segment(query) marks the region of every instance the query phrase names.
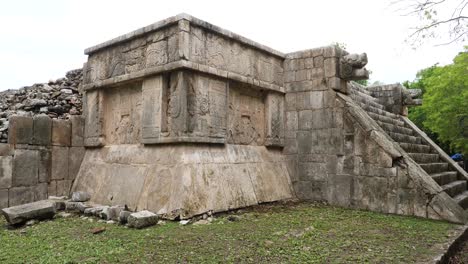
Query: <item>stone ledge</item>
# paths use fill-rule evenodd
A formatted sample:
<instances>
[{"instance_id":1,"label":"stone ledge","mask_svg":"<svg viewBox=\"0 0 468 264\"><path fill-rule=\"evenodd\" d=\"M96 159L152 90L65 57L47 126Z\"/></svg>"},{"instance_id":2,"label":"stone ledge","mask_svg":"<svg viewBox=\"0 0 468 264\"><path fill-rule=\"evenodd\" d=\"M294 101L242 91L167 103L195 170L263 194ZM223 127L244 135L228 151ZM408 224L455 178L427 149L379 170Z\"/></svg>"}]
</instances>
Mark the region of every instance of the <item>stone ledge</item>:
<instances>
[{"instance_id":1,"label":"stone ledge","mask_svg":"<svg viewBox=\"0 0 468 264\"><path fill-rule=\"evenodd\" d=\"M86 49L84 53L85 55L89 55L107 47L111 46L134 39L143 35L157 30L177 23L181 20L186 20L195 25L216 33L228 38L233 39L241 43L259 50L281 58L285 57L284 53L278 51L249 39L227 30L187 14L182 13L177 15L160 21L120 36L110 40Z\"/></svg>"},{"instance_id":2,"label":"stone ledge","mask_svg":"<svg viewBox=\"0 0 468 264\"><path fill-rule=\"evenodd\" d=\"M182 69L187 69L235 81L252 85L256 87L281 93L285 93L284 87L273 84L232 72L218 69L206 65L184 60L180 60L163 65L149 68L136 72L118 76L88 84L82 86L83 90L88 90L111 87L135 81L142 81L144 77Z\"/></svg>"}]
</instances>

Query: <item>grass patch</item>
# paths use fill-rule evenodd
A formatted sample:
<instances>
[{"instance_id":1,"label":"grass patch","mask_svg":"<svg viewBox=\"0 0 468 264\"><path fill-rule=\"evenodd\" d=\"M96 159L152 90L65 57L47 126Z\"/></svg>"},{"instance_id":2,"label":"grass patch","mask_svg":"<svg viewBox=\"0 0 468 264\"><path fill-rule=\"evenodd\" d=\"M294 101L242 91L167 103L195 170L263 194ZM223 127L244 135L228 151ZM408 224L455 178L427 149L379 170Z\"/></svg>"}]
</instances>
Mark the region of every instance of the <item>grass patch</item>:
<instances>
[{"instance_id":1,"label":"grass patch","mask_svg":"<svg viewBox=\"0 0 468 264\"><path fill-rule=\"evenodd\" d=\"M217 217L213 223L206 225L194 225L180 226L176 221L140 230L129 229L122 226L93 222L76 217L56 219L52 221L46 221L30 227L12 230L6 229L4 219L0 220L0 263L180 263L236 263L240 262L255 263L303 262L312 263L330 263L359 262L385 263L412 262L432 259L436 253L433 248L435 244L444 242L449 234L456 226L449 223L416 218L382 214L302 203L300 204L287 204L265 205L246 210L239 214L241 220L232 222L227 220L227 215ZM97 227L106 227L106 232L94 235L90 231Z\"/></svg>"}]
</instances>

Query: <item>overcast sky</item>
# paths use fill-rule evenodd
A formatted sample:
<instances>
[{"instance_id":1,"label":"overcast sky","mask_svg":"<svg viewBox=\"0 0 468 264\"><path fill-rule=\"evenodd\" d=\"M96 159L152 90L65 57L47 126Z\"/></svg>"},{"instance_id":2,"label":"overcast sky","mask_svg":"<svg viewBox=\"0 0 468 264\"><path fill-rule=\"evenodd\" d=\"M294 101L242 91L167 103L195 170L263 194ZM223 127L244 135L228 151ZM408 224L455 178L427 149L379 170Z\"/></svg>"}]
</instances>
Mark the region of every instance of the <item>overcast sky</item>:
<instances>
[{"instance_id":1,"label":"overcast sky","mask_svg":"<svg viewBox=\"0 0 468 264\"><path fill-rule=\"evenodd\" d=\"M336 42L345 43L348 51L354 53L367 52L369 60L368 69L372 70L371 81L391 83L414 79L417 71L437 63L448 64L458 52L462 51L463 43L436 47L430 43L413 51L404 41L409 32L409 28L417 23L417 18L401 16L387 0L372 0L276 1L243 1L239 0L223 1L214 1L190 0L186 1L168 0L163 1L115 0L108 1L88 0L71 1L35 0L12 0L3 2L0 9L0 90L14 89L64 76L66 71L81 67L87 58L83 53L84 49L139 28L180 13L186 13L239 34L284 53L327 45Z\"/></svg>"}]
</instances>

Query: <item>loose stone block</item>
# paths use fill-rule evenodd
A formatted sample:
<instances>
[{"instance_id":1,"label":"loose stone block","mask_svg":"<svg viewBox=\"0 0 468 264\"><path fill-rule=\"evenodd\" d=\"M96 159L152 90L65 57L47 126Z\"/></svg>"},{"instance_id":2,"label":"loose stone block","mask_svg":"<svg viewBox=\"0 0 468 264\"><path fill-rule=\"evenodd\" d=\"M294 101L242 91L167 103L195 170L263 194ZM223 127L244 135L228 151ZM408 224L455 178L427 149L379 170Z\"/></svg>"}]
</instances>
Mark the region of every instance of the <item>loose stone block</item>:
<instances>
[{"instance_id":1,"label":"loose stone block","mask_svg":"<svg viewBox=\"0 0 468 264\"><path fill-rule=\"evenodd\" d=\"M151 212L145 210L140 212L132 213L128 218L128 225L129 227L138 228L138 229L150 226L157 224L158 219L157 215Z\"/></svg>"},{"instance_id":2,"label":"loose stone block","mask_svg":"<svg viewBox=\"0 0 468 264\"><path fill-rule=\"evenodd\" d=\"M60 180L68 178L68 167L69 169L68 162L69 158L68 156L69 148L67 147L54 146L52 147L51 170L51 179L54 180Z\"/></svg>"},{"instance_id":3,"label":"loose stone block","mask_svg":"<svg viewBox=\"0 0 468 264\"><path fill-rule=\"evenodd\" d=\"M122 224L126 224L128 222L128 218L132 212L128 211L121 211L119 214L119 222Z\"/></svg>"},{"instance_id":4,"label":"loose stone block","mask_svg":"<svg viewBox=\"0 0 468 264\"><path fill-rule=\"evenodd\" d=\"M66 201L65 204L65 210L68 211L78 211L84 213L84 211L92 206L87 205L82 202L78 202Z\"/></svg>"},{"instance_id":5,"label":"loose stone block","mask_svg":"<svg viewBox=\"0 0 468 264\"><path fill-rule=\"evenodd\" d=\"M0 156L0 188L10 188L12 185L12 162L13 158L10 156Z\"/></svg>"},{"instance_id":6,"label":"loose stone block","mask_svg":"<svg viewBox=\"0 0 468 264\"><path fill-rule=\"evenodd\" d=\"M49 116L45 115L38 115L33 118L33 125L34 129L33 133L32 144L36 145L40 145L47 146L51 144L52 132L52 120Z\"/></svg>"},{"instance_id":7,"label":"loose stone block","mask_svg":"<svg viewBox=\"0 0 468 264\"><path fill-rule=\"evenodd\" d=\"M39 155L39 151L35 150L17 149L13 158L12 184L12 186L16 187L21 186L30 186L38 184L38 175Z\"/></svg>"},{"instance_id":8,"label":"loose stone block","mask_svg":"<svg viewBox=\"0 0 468 264\"><path fill-rule=\"evenodd\" d=\"M70 117L71 127L71 146L76 147L80 147L84 146L84 117L76 115L74 115Z\"/></svg>"},{"instance_id":9,"label":"loose stone block","mask_svg":"<svg viewBox=\"0 0 468 264\"><path fill-rule=\"evenodd\" d=\"M7 208L9 205L8 189L0 189L0 209Z\"/></svg>"},{"instance_id":10,"label":"loose stone block","mask_svg":"<svg viewBox=\"0 0 468 264\"><path fill-rule=\"evenodd\" d=\"M69 150L69 161L68 165L69 165L68 175L67 179L70 180L74 180L76 176L77 175L85 153L85 148L81 147L70 147Z\"/></svg>"},{"instance_id":11,"label":"loose stone block","mask_svg":"<svg viewBox=\"0 0 468 264\"><path fill-rule=\"evenodd\" d=\"M74 202L85 202L90 200L91 199L91 195L89 193L80 191L76 191L78 192L73 192L71 197L71 201Z\"/></svg>"},{"instance_id":12,"label":"loose stone block","mask_svg":"<svg viewBox=\"0 0 468 264\"><path fill-rule=\"evenodd\" d=\"M31 144L33 135L33 119L29 117L17 116L12 116L9 120L8 143L16 145L17 144Z\"/></svg>"},{"instance_id":13,"label":"loose stone block","mask_svg":"<svg viewBox=\"0 0 468 264\"><path fill-rule=\"evenodd\" d=\"M53 202L49 201L39 201L31 203L2 209L3 214L10 225L14 225L24 223L29 220L34 219L40 220L47 219L51 219L55 214L55 207Z\"/></svg>"},{"instance_id":14,"label":"loose stone block","mask_svg":"<svg viewBox=\"0 0 468 264\"><path fill-rule=\"evenodd\" d=\"M66 120L58 120L54 119L52 122L52 145L57 146L70 146L71 140L71 125L70 121Z\"/></svg>"}]
</instances>

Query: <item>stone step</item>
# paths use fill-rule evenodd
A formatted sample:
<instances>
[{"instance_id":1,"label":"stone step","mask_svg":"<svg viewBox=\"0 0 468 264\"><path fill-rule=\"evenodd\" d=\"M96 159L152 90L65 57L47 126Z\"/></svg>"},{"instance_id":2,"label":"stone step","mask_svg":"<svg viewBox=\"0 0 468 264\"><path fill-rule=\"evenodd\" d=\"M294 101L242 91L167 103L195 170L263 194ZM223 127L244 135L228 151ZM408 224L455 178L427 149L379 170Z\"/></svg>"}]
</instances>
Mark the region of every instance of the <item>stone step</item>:
<instances>
[{"instance_id":1,"label":"stone step","mask_svg":"<svg viewBox=\"0 0 468 264\"><path fill-rule=\"evenodd\" d=\"M454 197L454 199L462 208L467 209L468 209L468 191L464 191L464 192Z\"/></svg>"},{"instance_id":2,"label":"stone step","mask_svg":"<svg viewBox=\"0 0 468 264\"><path fill-rule=\"evenodd\" d=\"M420 153L408 153L411 158L418 163L432 163L437 162L441 159L440 158L438 154Z\"/></svg>"},{"instance_id":3,"label":"stone step","mask_svg":"<svg viewBox=\"0 0 468 264\"><path fill-rule=\"evenodd\" d=\"M399 119L389 118L391 117L384 116L371 112L367 112L372 119L376 121L379 121L398 126L404 126L404 122Z\"/></svg>"},{"instance_id":4,"label":"stone step","mask_svg":"<svg viewBox=\"0 0 468 264\"><path fill-rule=\"evenodd\" d=\"M442 188L449 196L454 197L466 191L467 189L467 181L465 180L458 180L445 185L441 186Z\"/></svg>"},{"instance_id":5,"label":"stone step","mask_svg":"<svg viewBox=\"0 0 468 264\"><path fill-rule=\"evenodd\" d=\"M444 163L440 162L442 163L432 163L418 164L429 174L433 174L448 171L448 163Z\"/></svg>"},{"instance_id":6,"label":"stone step","mask_svg":"<svg viewBox=\"0 0 468 264\"><path fill-rule=\"evenodd\" d=\"M377 120L376 122L387 132L393 132L408 135L413 136L413 130L403 126L398 126L391 124L387 123Z\"/></svg>"},{"instance_id":7,"label":"stone step","mask_svg":"<svg viewBox=\"0 0 468 264\"><path fill-rule=\"evenodd\" d=\"M391 138L400 143L407 143L416 144L420 144L424 145L421 138L407 135L398 133L391 132L387 132L387 133Z\"/></svg>"},{"instance_id":8,"label":"stone step","mask_svg":"<svg viewBox=\"0 0 468 264\"><path fill-rule=\"evenodd\" d=\"M366 105L362 106L367 112L371 112L379 115L388 117L394 119L399 119L399 116L384 110L374 107L370 105Z\"/></svg>"},{"instance_id":9,"label":"stone step","mask_svg":"<svg viewBox=\"0 0 468 264\"><path fill-rule=\"evenodd\" d=\"M371 92L366 89L363 87L362 87L358 84L354 83L350 83L350 86L348 87L352 88L349 90L353 92L358 92L362 94L364 94L370 96L371 96Z\"/></svg>"},{"instance_id":10,"label":"stone step","mask_svg":"<svg viewBox=\"0 0 468 264\"><path fill-rule=\"evenodd\" d=\"M429 175L441 186L452 182L453 182L457 180L457 172L455 171L447 171L445 172L437 173Z\"/></svg>"},{"instance_id":11,"label":"stone step","mask_svg":"<svg viewBox=\"0 0 468 264\"><path fill-rule=\"evenodd\" d=\"M374 107L379 109L384 110L385 107L382 105L374 101L371 101L367 99L364 97L358 96L354 96L353 98L362 108L365 105L370 105Z\"/></svg>"},{"instance_id":12,"label":"stone step","mask_svg":"<svg viewBox=\"0 0 468 264\"><path fill-rule=\"evenodd\" d=\"M362 93L358 91L352 90L350 90L350 95L352 98L360 103L370 104L380 109L384 109L385 107L379 103L377 98L373 97L370 95Z\"/></svg>"},{"instance_id":13,"label":"stone step","mask_svg":"<svg viewBox=\"0 0 468 264\"><path fill-rule=\"evenodd\" d=\"M430 146L426 145L418 144L405 143L403 142L398 144L407 152L414 153L431 153L432 150Z\"/></svg>"}]
</instances>

